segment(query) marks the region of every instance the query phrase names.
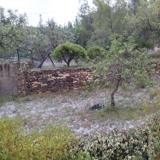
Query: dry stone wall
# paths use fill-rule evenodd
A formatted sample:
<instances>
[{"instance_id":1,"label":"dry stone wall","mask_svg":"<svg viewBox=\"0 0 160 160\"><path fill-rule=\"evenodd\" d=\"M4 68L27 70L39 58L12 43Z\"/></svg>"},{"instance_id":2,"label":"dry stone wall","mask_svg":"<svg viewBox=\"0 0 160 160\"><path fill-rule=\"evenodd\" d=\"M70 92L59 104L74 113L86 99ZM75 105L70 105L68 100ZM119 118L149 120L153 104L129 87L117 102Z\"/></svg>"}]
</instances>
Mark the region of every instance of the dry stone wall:
<instances>
[{"instance_id":1,"label":"dry stone wall","mask_svg":"<svg viewBox=\"0 0 160 160\"><path fill-rule=\"evenodd\" d=\"M57 92L65 90L81 89L82 88L88 83L92 81L93 79L93 77L91 69L86 68L82 68L76 69L77 68L72 68L70 69L65 69L45 70L28 70L19 72L18 77L18 93L21 95L26 95L34 93L34 94L45 93ZM160 74L160 62L153 62L152 65L153 63L156 73L156 74Z\"/></svg>"},{"instance_id":2,"label":"dry stone wall","mask_svg":"<svg viewBox=\"0 0 160 160\"><path fill-rule=\"evenodd\" d=\"M18 90L19 94L28 95L26 94L37 93L56 92L64 90L78 89L83 88L86 84L92 80L92 76L91 71L90 69L85 69L81 68L83 69L67 69L47 70L40 70L24 71L19 74L18 79Z\"/></svg>"},{"instance_id":3,"label":"dry stone wall","mask_svg":"<svg viewBox=\"0 0 160 160\"><path fill-rule=\"evenodd\" d=\"M82 68L76 69L78 68L65 69L45 70L31 70L28 64L26 65L21 65L20 69L17 68L17 64L9 63L2 63L1 61L0 66L0 95L9 94L15 94L26 95L34 93L45 93L56 92L65 90L80 89L84 87L88 83L92 81L93 77L91 69L86 68ZM160 75L160 62L154 61L153 60L152 64L155 68L156 74Z\"/></svg>"}]
</instances>

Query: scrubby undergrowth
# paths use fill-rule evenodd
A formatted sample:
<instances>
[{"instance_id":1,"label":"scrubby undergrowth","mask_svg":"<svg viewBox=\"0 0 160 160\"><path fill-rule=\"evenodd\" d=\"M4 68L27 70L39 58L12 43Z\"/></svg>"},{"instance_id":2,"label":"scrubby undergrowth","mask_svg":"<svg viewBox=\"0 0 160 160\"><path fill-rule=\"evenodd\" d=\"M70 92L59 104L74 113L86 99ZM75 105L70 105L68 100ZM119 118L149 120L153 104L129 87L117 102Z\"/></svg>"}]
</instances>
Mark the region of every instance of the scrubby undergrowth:
<instances>
[{"instance_id":1,"label":"scrubby undergrowth","mask_svg":"<svg viewBox=\"0 0 160 160\"><path fill-rule=\"evenodd\" d=\"M143 127L139 128L132 129L128 131L120 132L115 130L110 133L100 133L92 135L86 137L76 138L72 132L67 129L63 127L52 127L50 126L40 132L32 132L27 134L23 131L22 126L19 120L11 119L0 119L0 159L3 160L150 160L155 160L156 156L160 151L160 113L156 113L149 119Z\"/></svg>"},{"instance_id":2,"label":"scrubby undergrowth","mask_svg":"<svg viewBox=\"0 0 160 160\"><path fill-rule=\"evenodd\" d=\"M133 129L129 130L128 132L124 131L125 132L120 132L116 130L108 134L104 133L99 133L86 138L88 139L84 141L84 146L85 151L89 152L91 157L93 157L93 159L100 160L155 160L156 156L160 151L160 113L157 113L147 120L146 124L140 127Z\"/></svg>"},{"instance_id":3,"label":"scrubby undergrowth","mask_svg":"<svg viewBox=\"0 0 160 160\"><path fill-rule=\"evenodd\" d=\"M41 132L35 132L37 131L27 134L24 133L26 132L22 132L22 128L21 124L19 120L9 119L1 119L0 122L0 159L3 160L73 160L83 158L83 156L80 152L76 152L76 150L73 150L73 145L74 147L77 142L77 141L75 137L68 129L61 127L49 127L44 130Z\"/></svg>"}]
</instances>

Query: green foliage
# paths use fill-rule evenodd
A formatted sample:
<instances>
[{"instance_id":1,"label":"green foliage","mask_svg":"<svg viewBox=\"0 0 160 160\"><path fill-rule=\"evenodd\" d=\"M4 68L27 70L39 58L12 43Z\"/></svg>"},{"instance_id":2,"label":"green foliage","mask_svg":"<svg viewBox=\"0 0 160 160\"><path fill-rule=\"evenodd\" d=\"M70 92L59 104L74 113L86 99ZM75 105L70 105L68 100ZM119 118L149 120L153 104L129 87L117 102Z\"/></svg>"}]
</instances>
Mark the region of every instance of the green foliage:
<instances>
[{"instance_id":1,"label":"green foliage","mask_svg":"<svg viewBox=\"0 0 160 160\"><path fill-rule=\"evenodd\" d=\"M111 133L107 134L100 134L92 135L87 139L84 141L83 139L83 149L88 152L89 152L92 158L92 159L105 160L127 160L129 159L134 160L155 159L156 153L157 155L160 151L160 127L159 122L160 118L159 117L159 113L157 113L151 118L150 118L144 126L136 129L132 129L129 131L125 131L121 132L117 131L116 130Z\"/></svg>"},{"instance_id":2,"label":"green foliage","mask_svg":"<svg viewBox=\"0 0 160 160\"><path fill-rule=\"evenodd\" d=\"M142 77L147 76L146 69L147 71L149 61L149 57L145 49L140 49L142 50L137 49L136 43L135 43L134 39L130 38L121 37L117 36L119 37L114 38L111 45L110 49L110 53L108 57L107 58L108 64L109 66L113 65L117 65L120 67L118 68L111 67L111 69L115 70L115 72L113 75L113 76L117 76L114 74L120 74L123 80L127 82L129 78L130 79L131 78L137 81L142 79Z\"/></svg>"},{"instance_id":3,"label":"green foliage","mask_svg":"<svg viewBox=\"0 0 160 160\"><path fill-rule=\"evenodd\" d=\"M82 153L76 153L78 152L72 148L76 145L77 141L75 137L68 129L61 127L50 127L40 132L34 132L27 134L24 133L26 132L22 132L22 126L19 120L7 119L1 119L0 122L0 159L3 160L27 160L31 159L36 160L42 160L46 159L55 160L84 160L85 154L81 152Z\"/></svg>"},{"instance_id":4,"label":"green foliage","mask_svg":"<svg viewBox=\"0 0 160 160\"><path fill-rule=\"evenodd\" d=\"M107 53L107 52L104 48L97 46L92 46L94 47L89 47L87 50L87 55L90 60L96 62L98 62L104 59Z\"/></svg>"},{"instance_id":5,"label":"green foliage","mask_svg":"<svg viewBox=\"0 0 160 160\"><path fill-rule=\"evenodd\" d=\"M83 2L80 8L80 14L78 18L76 19L75 24L75 33L77 38L76 42L81 45L81 46L86 47L87 44L90 39L94 29L93 26L93 15L91 11L91 9L87 1L88 0L83 0Z\"/></svg>"},{"instance_id":6,"label":"green foliage","mask_svg":"<svg viewBox=\"0 0 160 160\"><path fill-rule=\"evenodd\" d=\"M132 37L134 41L138 48L152 48L159 45L160 29L159 20L160 10L159 4L159 0L148 0L150 1L142 0L133 0L129 1L121 0L116 0L115 3L111 3L105 0L94 0L94 9L91 8L86 0L82 2L79 15L76 20L73 24L69 23L65 26L59 26L55 23L53 19L49 20L46 24L42 24L42 18L38 27L32 27L27 25L26 16L10 10L6 11L2 8L0 8L0 53L6 53L6 56L14 55L17 49L19 53L26 52L28 53L28 56L42 61L46 58L57 45L61 44L67 41L74 43L79 44L84 47L97 45L106 48L110 48L115 34L124 37ZM29 54L32 53L33 55Z\"/></svg>"},{"instance_id":7,"label":"green foliage","mask_svg":"<svg viewBox=\"0 0 160 160\"><path fill-rule=\"evenodd\" d=\"M159 0L154 1L150 0L151 1L139 0L132 0L128 2L124 0L116 0L114 4L109 1L103 0L94 0L95 9L93 11L92 9L88 10L86 8L85 16L80 16L80 20L77 26L74 26L79 29L78 35L80 35L80 39L85 39L84 46L91 45L99 45L105 47L110 46L112 39L112 35L117 34L123 36L132 36L135 40L136 44L141 48L151 48L158 44L159 44L159 37L160 33L159 22Z\"/></svg>"},{"instance_id":8,"label":"green foliage","mask_svg":"<svg viewBox=\"0 0 160 160\"><path fill-rule=\"evenodd\" d=\"M25 13L24 15L20 14L16 11L14 11L10 10L6 11L2 8L0 6L0 38L1 36L0 43L0 53L15 53L16 50L23 47L23 41L25 37L24 30L25 30L24 27L26 25L27 21L26 18L27 20Z\"/></svg>"},{"instance_id":9,"label":"green foliage","mask_svg":"<svg viewBox=\"0 0 160 160\"><path fill-rule=\"evenodd\" d=\"M73 43L67 42L63 44L62 44L55 48L55 50L54 50L52 55L54 56L52 57L60 62L64 61L67 65L68 66L70 66L70 62L73 60L77 61L76 62L80 59L85 59L86 57L86 52L84 48L79 45Z\"/></svg>"},{"instance_id":10,"label":"green foliage","mask_svg":"<svg viewBox=\"0 0 160 160\"><path fill-rule=\"evenodd\" d=\"M160 151L160 125L159 123L160 119L159 112L150 117L143 126L143 127L132 129L128 131L114 131L106 134L102 133L98 133L94 135L86 136L78 140L68 129L61 127L53 127L49 126L45 129L40 132L35 131L27 133L22 128L22 123L17 119L0 119L0 160L27 160L31 159L36 160L45 160L43 159L52 160L115 160L125 160L132 159L130 160L143 159L153 159Z\"/></svg>"},{"instance_id":11,"label":"green foliage","mask_svg":"<svg viewBox=\"0 0 160 160\"><path fill-rule=\"evenodd\" d=\"M111 94L111 105L115 105L114 98L114 96L118 89L122 84L128 84L130 85L135 84L141 86L139 87L144 87L148 84L149 80L149 75L147 71L151 71L149 64L149 57L145 49L141 49L141 50L137 49L137 45L132 37L127 38L122 36L117 36L116 34L113 38L109 52L104 60L94 67L96 67L96 72L95 74L100 78L99 83L103 84L105 86L109 86L114 89L113 90Z\"/></svg>"}]
</instances>

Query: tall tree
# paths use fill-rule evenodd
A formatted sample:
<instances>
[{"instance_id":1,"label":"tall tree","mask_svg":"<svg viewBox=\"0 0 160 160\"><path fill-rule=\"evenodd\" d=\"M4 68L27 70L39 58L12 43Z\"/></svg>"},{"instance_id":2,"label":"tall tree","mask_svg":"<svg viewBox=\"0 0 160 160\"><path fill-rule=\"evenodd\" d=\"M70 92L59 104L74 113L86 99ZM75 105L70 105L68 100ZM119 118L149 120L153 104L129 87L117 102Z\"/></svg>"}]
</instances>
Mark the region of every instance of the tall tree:
<instances>
[{"instance_id":1,"label":"tall tree","mask_svg":"<svg viewBox=\"0 0 160 160\"><path fill-rule=\"evenodd\" d=\"M131 0L131 6L132 12L135 16L136 15L139 3L139 0Z\"/></svg>"},{"instance_id":2,"label":"tall tree","mask_svg":"<svg viewBox=\"0 0 160 160\"><path fill-rule=\"evenodd\" d=\"M77 39L77 43L83 46L84 48L87 44L87 43L91 37L93 30L93 17L90 6L89 7L88 1L84 0L80 8L80 11L79 16L76 20L75 24Z\"/></svg>"},{"instance_id":3,"label":"tall tree","mask_svg":"<svg viewBox=\"0 0 160 160\"><path fill-rule=\"evenodd\" d=\"M27 18L25 14L20 14L16 11L8 10L6 14L5 10L2 7L0 10L0 29L1 43L0 41L2 52L5 53L3 52L7 53L9 52L13 54L17 54L18 63L20 63L20 57L19 52L23 47L23 40L25 36L24 34L25 26L27 23Z\"/></svg>"}]
</instances>

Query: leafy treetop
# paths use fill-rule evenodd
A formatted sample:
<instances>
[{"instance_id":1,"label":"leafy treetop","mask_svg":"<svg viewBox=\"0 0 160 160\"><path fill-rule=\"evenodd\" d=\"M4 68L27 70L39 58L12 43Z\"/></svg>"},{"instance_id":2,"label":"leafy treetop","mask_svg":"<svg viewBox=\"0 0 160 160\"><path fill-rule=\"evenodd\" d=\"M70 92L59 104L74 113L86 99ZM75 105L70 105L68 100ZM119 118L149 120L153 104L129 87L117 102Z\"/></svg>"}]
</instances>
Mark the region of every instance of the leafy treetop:
<instances>
[{"instance_id":1,"label":"leafy treetop","mask_svg":"<svg viewBox=\"0 0 160 160\"><path fill-rule=\"evenodd\" d=\"M86 57L86 52L84 48L79 45L73 43L68 42L64 43L55 48L55 50L54 50L52 55L54 56L52 57L60 62L64 61L67 65L69 67L72 60L75 60L76 62L80 59L85 59Z\"/></svg>"}]
</instances>

